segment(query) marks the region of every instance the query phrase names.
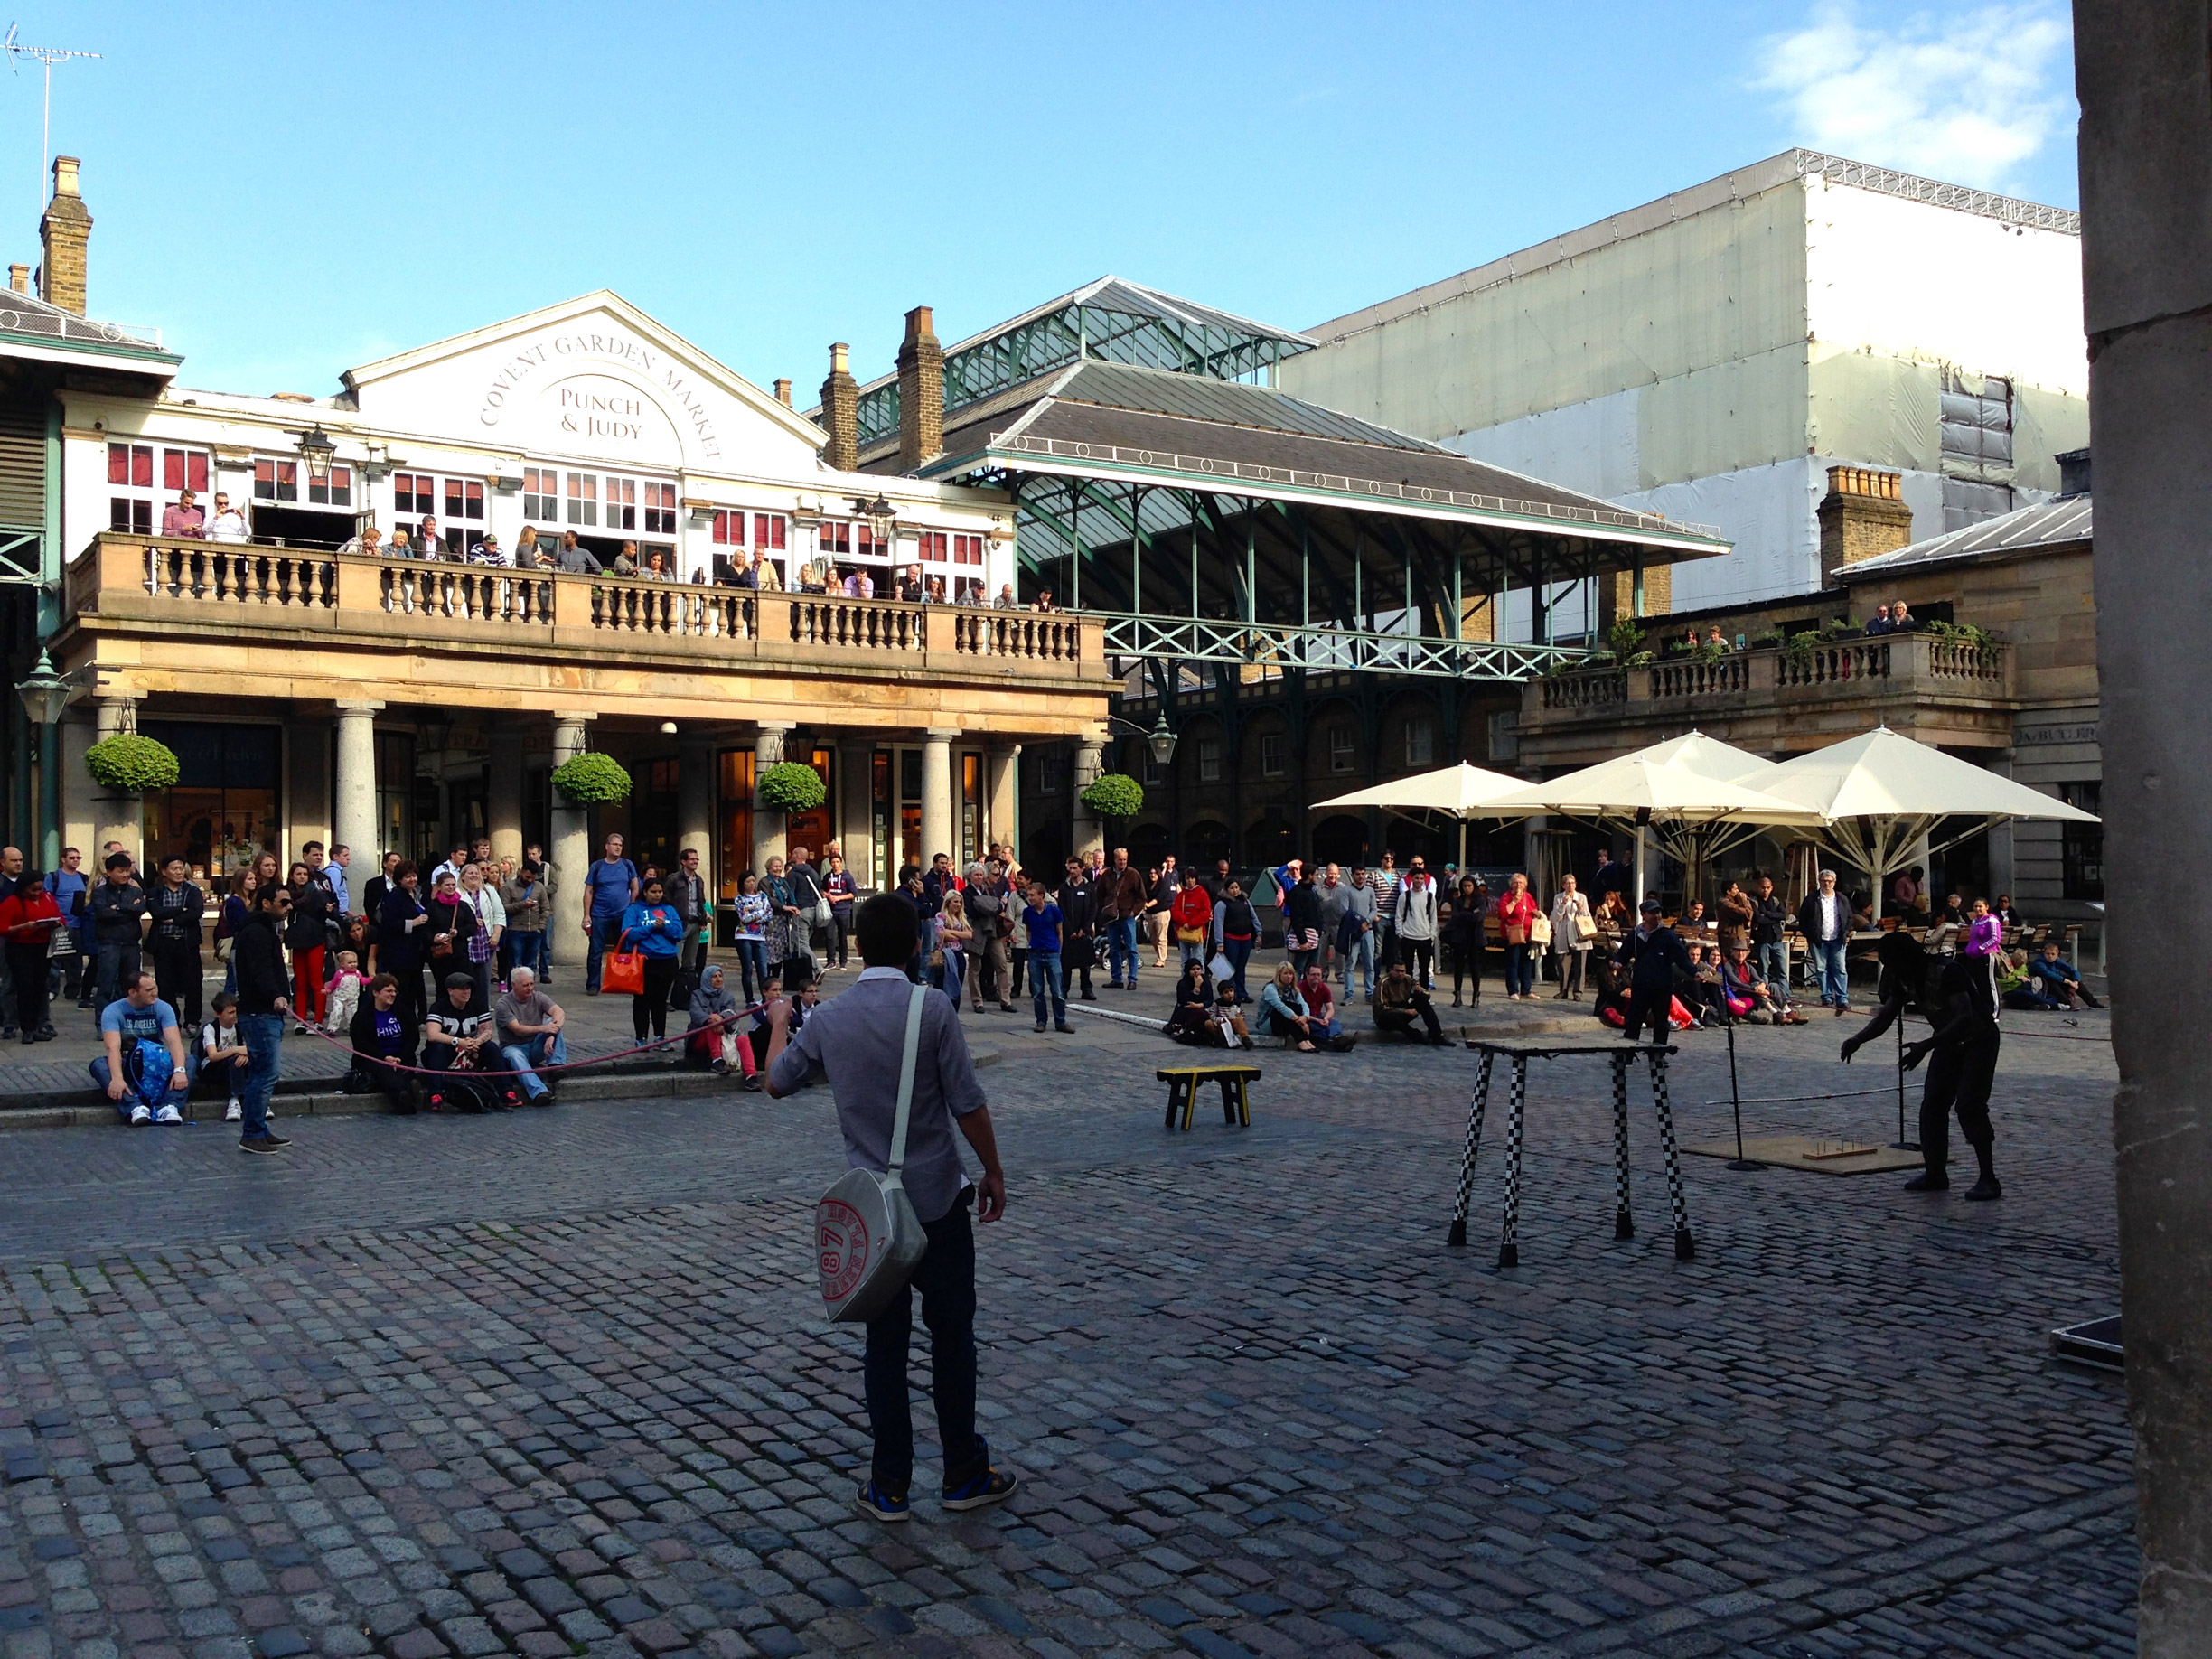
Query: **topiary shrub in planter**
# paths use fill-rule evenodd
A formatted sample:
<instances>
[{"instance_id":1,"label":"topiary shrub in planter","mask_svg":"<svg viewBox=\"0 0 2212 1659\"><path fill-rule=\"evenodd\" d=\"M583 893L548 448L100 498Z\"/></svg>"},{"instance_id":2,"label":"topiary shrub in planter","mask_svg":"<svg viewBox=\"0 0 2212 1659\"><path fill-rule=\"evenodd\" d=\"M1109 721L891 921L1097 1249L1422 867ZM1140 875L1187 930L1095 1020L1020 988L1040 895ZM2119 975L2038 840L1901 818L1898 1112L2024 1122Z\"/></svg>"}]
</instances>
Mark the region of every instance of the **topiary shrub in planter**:
<instances>
[{"instance_id":1,"label":"topiary shrub in planter","mask_svg":"<svg viewBox=\"0 0 2212 1659\"><path fill-rule=\"evenodd\" d=\"M826 800L826 786L814 767L797 762L781 762L768 767L760 776L756 792L762 806L788 814L804 813L820 807Z\"/></svg>"},{"instance_id":2,"label":"topiary shrub in planter","mask_svg":"<svg viewBox=\"0 0 2212 1659\"><path fill-rule=\"evenodd\" d=\"M173 787L182 775L179 762L173 752L160 741L134 733L121 733L93 744L85 753L85 767L94 781L104 788L122 792L137 793Z\"/></svg>"},{"instance_id":3,"label":"topiary shrub in planter","mask_svg":"<svg viewBox=\"0 0 2212 1659\"><path fill-rule=\"evenodd\" d=\"M575 755L551 773L550 783L571 807L624 801L632 794L633 782L627 771L608 755L586 751Z\"/></svg>"},{"instance_id":4,"label":"topiary shrub in planter","mask_svg":"<svg viewBox=\"0 0 2212 1659\"><path fill-rule=\"evenodd\" d=\"M1143 808L1142 786L1133 778L1126 774L1108 773L1102 774L1082 792L1080 800L1101 819L1124 820L1135 817Z\"/></svg>"}]
</instances>

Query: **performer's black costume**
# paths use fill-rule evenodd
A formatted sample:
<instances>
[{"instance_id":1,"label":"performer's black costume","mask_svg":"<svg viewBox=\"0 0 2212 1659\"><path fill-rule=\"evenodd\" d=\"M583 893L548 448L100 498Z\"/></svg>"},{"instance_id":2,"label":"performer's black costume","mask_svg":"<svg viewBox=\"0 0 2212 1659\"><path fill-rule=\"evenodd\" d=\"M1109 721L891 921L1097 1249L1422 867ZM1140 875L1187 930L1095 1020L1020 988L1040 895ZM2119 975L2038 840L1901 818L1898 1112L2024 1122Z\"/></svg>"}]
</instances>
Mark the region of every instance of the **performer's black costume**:
<instances>
[{"instance_id":1,"label":"performer's black costume","mask_svg":"<svg viewBox=\"0 0 2212 1659\"><path fill-rule=\"evenodd\" d=\"M1879 1008L1865 1027L1842 1044L1842 1059L1889 1029L1911 1006L1936 1028L1929 1036L1905 1047L1902 1064L1910 1071L1931 1054L1919 1118L1925 1172L1907 1185L1910 1190L1947 1190L1948 1120L1955 1111L1963 1135L1978 1156L1979 1179L1964 1196L1974 1201L1998 1199L2003 1193L1993 1168L1993 1130L1988 1109L2001 1044L1994 958L1982 956L1932 957L1910 936L1898 932L1880 942Z\"/></svg>"}]
</instances>

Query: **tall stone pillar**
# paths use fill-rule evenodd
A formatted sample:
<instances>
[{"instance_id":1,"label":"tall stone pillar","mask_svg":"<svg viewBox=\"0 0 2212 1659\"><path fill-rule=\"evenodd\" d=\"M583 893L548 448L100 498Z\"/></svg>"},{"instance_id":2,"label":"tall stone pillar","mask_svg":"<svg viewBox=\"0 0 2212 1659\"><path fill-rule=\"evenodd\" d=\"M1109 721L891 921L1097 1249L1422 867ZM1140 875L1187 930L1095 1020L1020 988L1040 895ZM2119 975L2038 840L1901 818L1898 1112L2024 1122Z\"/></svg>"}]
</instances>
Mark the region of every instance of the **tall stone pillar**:
<instances>
[{"instance_id":1,"label":"tall stone pillar","mask_svg":"<svg viewBox=\"0 0 2212 1659\"><path fill-rule=\"evenodd\" d=\"M1070 851L1073 856L1084 856L1092 848L1102 846L1103 825L1091 809L1083 802L1082 793L1102 774L1105 733L1096 730L1077 741L1071 792L1073 816L1073 837Z\"/></svg>"},{"instance_id":2,"label":"tall stone pillar","mask_svg":"<svg viewBox=\"0 0 2212 1659\"><path fill-rule=\"evenodd\" d=\"M786 738L795 728L795 723L765 721L758 723L755 745L755 799L753 815L753 869L764 873L768 857L783 857L786 849L786 814L762 807L757 797L757 782L769 767L784 760Z\"/></svg>"},{"instance_id":3,"label":"tall stone pillar","mask_svg":"<svg viewBox=\"0 0 2212 1659\"><path fill-rule=\"evenodd\" d=\"M717 838L714 819L715 783L713 771L714 751L706 741L686 742L680 746L678 799L677 856L689 848L699 853L701 872L712 891L716 881L725 876L734 879L737 873L716 871Z\"/></svg>"},{"instance_id":4,"label":"tall stone pillar","mask_svg":"<svg viewBox=\"0 0 2212 1659\"><path fill-rule=\"evenodd\" d=\"M921 862L926 869L940 851L951 855L956 867L961 863L950 745L961 735L956 728L927 728L923 734L922 790L922 836Z\"/></svg>"},{"instance_id":5,"label":"tall stone pillar","mask_svg":"<svg viewBox=\"0 0 2212 1659\"><path fill-rule=\"evenodd\" d=\"M986 845L1003 844L1014 848L1018 859L1018 761L1022 745L1013 744L993 749L986 758Z\"/></svg>"},{"instance_id":6,"label":"tall stone pillar","mask_svg":"<svg viewBox=\"0 0 2212 1659\"><path fill-rule=\"evenodd\" d=\"M522 745L518 733L493 726L489 727L490 753L487 785L486 826L494 859L510 857L520 862L522 853Z\"/></svg>"},{"instance_id":7,"label":"tall stone pillar","mask_svg":"<svg viewBox=\"0 0 2212 1659\"><path fill-rule=\"evenodd\" d=\"M333 842L351 848L356 889L380 868L381 854L376 772L375 717L385 706L373 700L336 704L336 773L333 793Z\"/></svg>"},{"instance_id":8,"label":"tall stone pillar","mask_svg":"<svg viewBox=\"0 0 2212 1659\"><path fill-rule=\"evenodd\" d=\"M2095 582L2113 1047L2119 1076L2114 1111L2121 1293L2141 1567L2137 1638L2141 1659L2203 1659L2212 1653L2212 1300L2204 1291L2212 1276L2212 1049L2193 1039L2203 1017L2193 963L2212 923L2212 890L2176 875L2201 856L2202 827L2212 813L2212 736L2202 717L2212 680L2200 628L2176 623L2212 607L2212 521L2203 503L2212 452L2212 216L2205 212L2205 180L2212 174L2212 98L2207 98L2205 6L2171 0L2076 0L2075 24L2085 317L2095 448Z\"/></svg>"},{"instance_id":9,"label":"tall stone pillar","mask_svg":"<svg viewBox=\"0 0 2212 1659\"><path fill-rule=\"evenodd\" d=\"M589 816L587 809L569 806L556 794L552 805L550 857L559 868L560 885L556 898L554 916L548 921L548 949L552 963L580 971L587 959L586 933L588 897L584 877L594 856L589 839ZM592 712L555 711L551 761L554 769L586 748L588 724L596 717Z\"/></svg>"},{"instance_id":10,"label":"tall stone pillar","mask_svg":"<svg viewBox=\"0 0 2212 1659\"><path fill-rule=\"evenodd\" d=\"M105 856L101 849L110 841L119 841L135 861L143 861L143 807L139 795L112 792L94 783L91 798L95 846L85 849L84 867L89 874L103 867ZM97 741L103 741L131 728L131 698L100 695L95 704Z\"/></svg>"}]
</instances>

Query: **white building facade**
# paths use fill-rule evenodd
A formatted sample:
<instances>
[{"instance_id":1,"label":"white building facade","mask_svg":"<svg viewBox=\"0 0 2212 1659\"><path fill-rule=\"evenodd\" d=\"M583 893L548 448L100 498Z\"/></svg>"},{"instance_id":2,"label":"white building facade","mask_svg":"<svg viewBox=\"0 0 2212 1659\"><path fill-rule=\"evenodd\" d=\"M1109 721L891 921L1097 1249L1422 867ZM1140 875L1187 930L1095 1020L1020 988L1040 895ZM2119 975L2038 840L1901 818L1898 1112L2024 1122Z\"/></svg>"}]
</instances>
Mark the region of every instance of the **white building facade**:
<instances>
[{"instance_id":1,"label":"white building facade","mask_svg":"<svg viewBox=\"0 0 2212 1659\"><path fill-rule=\"evenodd\" d=\"M2047 499L2059 488L2056 456L2089 442L2078 217L2073 212L1795 150L1311 329L1322 344L1281 364L1281 384L1299 396L1632 508L1718 525L1735 552L1673 571L1670 606L1677 612L1814 591L1823 586L1816 512L1832 464L1899 472L1917 540Z\"/></svg>"}]
</instances>

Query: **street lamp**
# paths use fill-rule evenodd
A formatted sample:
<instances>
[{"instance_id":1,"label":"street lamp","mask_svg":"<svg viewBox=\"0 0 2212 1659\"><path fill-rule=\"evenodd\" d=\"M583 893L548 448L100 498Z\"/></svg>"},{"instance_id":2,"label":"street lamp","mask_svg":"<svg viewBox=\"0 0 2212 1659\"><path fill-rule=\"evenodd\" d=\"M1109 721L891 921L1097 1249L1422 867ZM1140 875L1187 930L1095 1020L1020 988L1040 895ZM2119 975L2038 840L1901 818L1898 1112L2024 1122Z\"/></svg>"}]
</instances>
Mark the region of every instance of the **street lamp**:
<instances>
[{"instance_id":1,"label":"street lamp","mask_svg":"<svg viewBox=\"0 0 2212 1659\"><path fill-rule=\"evenodd\" d=\"M1110 724L1121 726L1130 732L1144 735L1150 756L1164 768L1171 763L1177 745L1178 735L1169 726L1162 711L1157 717L1155 726L1148 732L1134 722L1119 716L1107 716Z\"/></svg>"},{"instance_id":2,"label":"street lamp","mask_svg":"<svg viewBox=\"0 0 2212 1659\"><path fill-rule=\"evenodd\" d=\"M32 723L40 726L54 725L60 721L71 697L72 689L69 682L57 673L46 651L42 647L34 668L16 688Z\"/></svg>"},{"instance_id":3,"label":"street lamp","mask_svg":"<svg viewBox=\"0 0 2212 1659\"><path fill-rule=\"evenodd\" d=\"M318 423L311 432L301 439L299 448L312 482L320 484L328 483L333 460L336 453L336 445L327 436Z\"/></svg>"},{"instance_id":4,"label":"street lamp","mask_svg":"<svg viewBox=\"0 0 2212 1659\"><path fill-rule=\"evenodd\" d=\"M890 544L895 526L895 510L886 498L879 494L872 500L855 499L855 510L867 520L876 544L880 548Z\"/></svg>"}]
</instances>

